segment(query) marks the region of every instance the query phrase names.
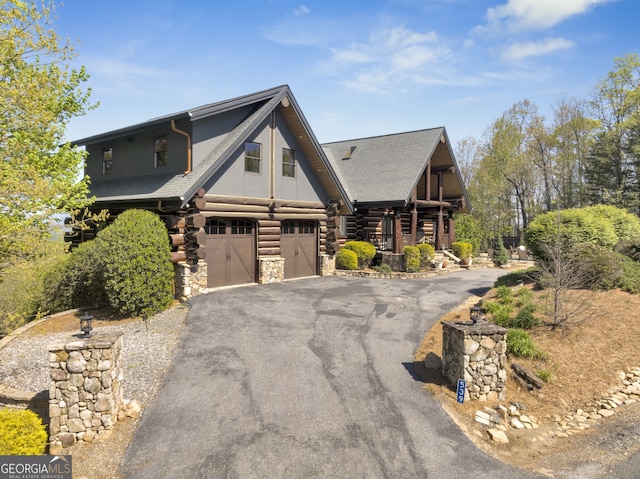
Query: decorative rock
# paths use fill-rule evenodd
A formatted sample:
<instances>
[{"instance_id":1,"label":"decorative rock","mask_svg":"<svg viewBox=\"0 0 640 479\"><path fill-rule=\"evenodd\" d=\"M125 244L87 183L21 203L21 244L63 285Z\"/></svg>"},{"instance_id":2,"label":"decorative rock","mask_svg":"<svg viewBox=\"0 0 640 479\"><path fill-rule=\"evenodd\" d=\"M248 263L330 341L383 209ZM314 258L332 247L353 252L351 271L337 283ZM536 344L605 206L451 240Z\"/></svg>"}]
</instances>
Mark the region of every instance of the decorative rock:
<instances>
[{"instance_id":1,"label":"decorative rock","mask_svg":"<svg viewBox=\"0 0 640 479\"><path fill-rule=\"evenodd\" d=\"M87 362L79 351L74 351L70 353L66 363L66 367L69 373L82 373L85 369Z\"/></svg>"},{"instance_id":2,"label":"decorative rock","mask_svg":"<svg viewBox=\"0 0 640 479\"><path fill-rule=\"evenodd\" d=\"M139 403L135 400L132 400L127 402L123 409L127 417L134 418L134 419L139 417L141 413L141 407Z\"/></svg>"},{"instance_id":3,"label":"decorative rock","mask_svg":"<svg viewBox=\"0 0 640 479\"><path fill-rule=\"evenodd\" d=\"M518 429L524 429L525 427L521 421L518 418L514 417L513 417L510 422L510 424L513 428Z\"/></svg>"},{"instance_id":4,"label":"decorative rock","mask_svg":"<svg viewBox=\"0 0 640 479\"><path fill-rule=\"evenodd\" d=\"M615 414L614 411L613 411L609 409L602 409L598 411L598 414L605 418L607 418L612 416Z\"/></svg>"},{"instance_id":5,"label":"decorative rock","mask_svg":"<svg viewBox=\"0 0 640 479\"><path fill-rule=\"evenodd\" d=\"M507 436L504 431L497 429L488 429L487 432L492 440L495 442L503 444L509 443L509 440Z\"/></svg>"}]
</instances>

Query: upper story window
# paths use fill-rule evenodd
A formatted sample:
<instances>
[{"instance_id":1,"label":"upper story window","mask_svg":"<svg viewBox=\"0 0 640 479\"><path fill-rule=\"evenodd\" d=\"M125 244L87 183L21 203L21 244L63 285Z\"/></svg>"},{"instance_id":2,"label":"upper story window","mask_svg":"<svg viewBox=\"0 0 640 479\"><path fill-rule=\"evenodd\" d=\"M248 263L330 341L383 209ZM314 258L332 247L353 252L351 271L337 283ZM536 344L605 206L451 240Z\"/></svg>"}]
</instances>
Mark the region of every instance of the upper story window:
<instances>
[{"instance_id":1,"label":"upper story window","mask_svg":"<svg viewBox=\"0 0 640 479\"><path fill-rule=\"evenodd\" d=\"M154 167L156 168L166 166L168 162L167 136L160 136L154 138Z\"/></svg>"},{"instance_id":2,"label":"upper story window","mask_svg":"<svg viewBox=\"0 0 640 479\"><path fill-rule=\"evenodd\" d=\"M282 169L282 177L295 177L296 161L296 151L291 149L283 148Z\"/></svg>"},{"instance_id":3,"label":"upper story window","mask_svg":"<svg viewBox=\"0 0 640 479\"><path fill-rule=\"evenodd\" d=\"M112 147L102 148L102 161L103 175L112 174Z\"/></svg>"},{"instance_id":4,"label":"upper story window","mask_svg":"<svg viewBox=\"0 0 640 479\"><path fill-rule=\"evenodd\" d=\"M249 172L260 173L261 153L261 144L252 142L245 142L245 172Z\"/></svg>"}]
</instances>

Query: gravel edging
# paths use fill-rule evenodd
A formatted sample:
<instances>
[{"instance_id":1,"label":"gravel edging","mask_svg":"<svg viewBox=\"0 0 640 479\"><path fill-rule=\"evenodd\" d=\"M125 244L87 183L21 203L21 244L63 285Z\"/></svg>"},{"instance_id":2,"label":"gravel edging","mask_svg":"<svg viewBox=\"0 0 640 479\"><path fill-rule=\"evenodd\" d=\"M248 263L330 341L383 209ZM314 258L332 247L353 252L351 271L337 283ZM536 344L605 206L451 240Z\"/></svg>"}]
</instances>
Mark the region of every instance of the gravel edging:
<instances>
[{"instance_id":1,"label":"gravel edging","mask_svg":"<svg viewBox=\"0 0 640 479\"><path fill-rule=\"evenodd\" d=\"M122 355L124 376L122 385L125 398L137 400L144 410L155 394L161 383L164 374L172 364L174 352L185 324L189 308L183 304L168 309L150 318L146 322L138 321L99 327L95 330L124 333ZM0 350L0 384L19 390L37 392L49 390L50 382L48 356L48 345L57 340L69 336L69 333L34 335L17 335Z\"/></svg>"}]
</instances>

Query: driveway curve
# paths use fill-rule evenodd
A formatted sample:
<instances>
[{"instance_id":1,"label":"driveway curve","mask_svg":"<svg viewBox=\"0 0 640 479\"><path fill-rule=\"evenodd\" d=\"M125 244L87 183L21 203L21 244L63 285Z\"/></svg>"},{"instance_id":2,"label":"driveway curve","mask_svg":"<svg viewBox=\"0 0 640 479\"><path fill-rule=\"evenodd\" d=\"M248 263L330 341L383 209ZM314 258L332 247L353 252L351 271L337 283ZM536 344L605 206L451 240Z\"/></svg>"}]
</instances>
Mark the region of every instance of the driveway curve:
<instances>
[{"instance_id":1,"label":"driveway curve","mask_svg":"<svg viewBox=\"0 0 640 479\"><path fill-rule=\"evenodd\" d=\"M176 354L175 363L153 403L146 410L120 468L125 478L438 478L467 477L502 479L543 477L500 462L478 449L457 427L432 397L414 380L405 365L412 362L414 353L424 334L440 316L471 295L485 292L502 272L490 269L459 272L435 278L409 281L334 277L312 278L269 285L220 290L193 299L187 325Z\"/></svg>"}]
</instances>

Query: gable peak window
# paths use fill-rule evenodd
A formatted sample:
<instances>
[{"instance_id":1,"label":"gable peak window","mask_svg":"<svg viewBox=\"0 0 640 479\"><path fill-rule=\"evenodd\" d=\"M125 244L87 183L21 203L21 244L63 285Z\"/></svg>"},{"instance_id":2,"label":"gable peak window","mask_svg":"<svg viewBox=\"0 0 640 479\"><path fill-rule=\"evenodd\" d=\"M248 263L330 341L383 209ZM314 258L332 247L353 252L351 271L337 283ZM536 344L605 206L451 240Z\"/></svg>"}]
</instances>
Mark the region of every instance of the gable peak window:
<instances>
[{"instance_id":1,"label":"gable peak window","mask_svg":"<svg viewBox=\"0 0 640 479\"><path fill-rule=\"evenodd\" d=\"M245 142L245 172L260 173L261 153L261 144L253 142Z\"/></svg>"},{"instance_id":2,"label":"gable peak window","mask_svg":"<svg viewBox=\"0 0 640 479\"><path fill-rule=\"evenodd\" d=\"M154 168L163 167L168 164L168 151L167 136L159 136L154 138Z\"/></svg>"},{"instance_id":3,"label":"gable peak window","mask_svg":"<svg viewBox=\"0 0 640 479\"><path fill-rule=\"evenodd\" d=\"M112 147L102 148L102 163L103 175L107 175L112 173Z\"/></svg>"},{"instance_id":4,"label":"gable peak window","mask_svg":"<svg viewBox=\"0 0 640 479\"><path fill-rule=\"evenodd\" d=\"M295 177L296 161L296 151L291 149L283 148L282 165L282 176L294 178Z\"/></svg>"}]
</instances>

